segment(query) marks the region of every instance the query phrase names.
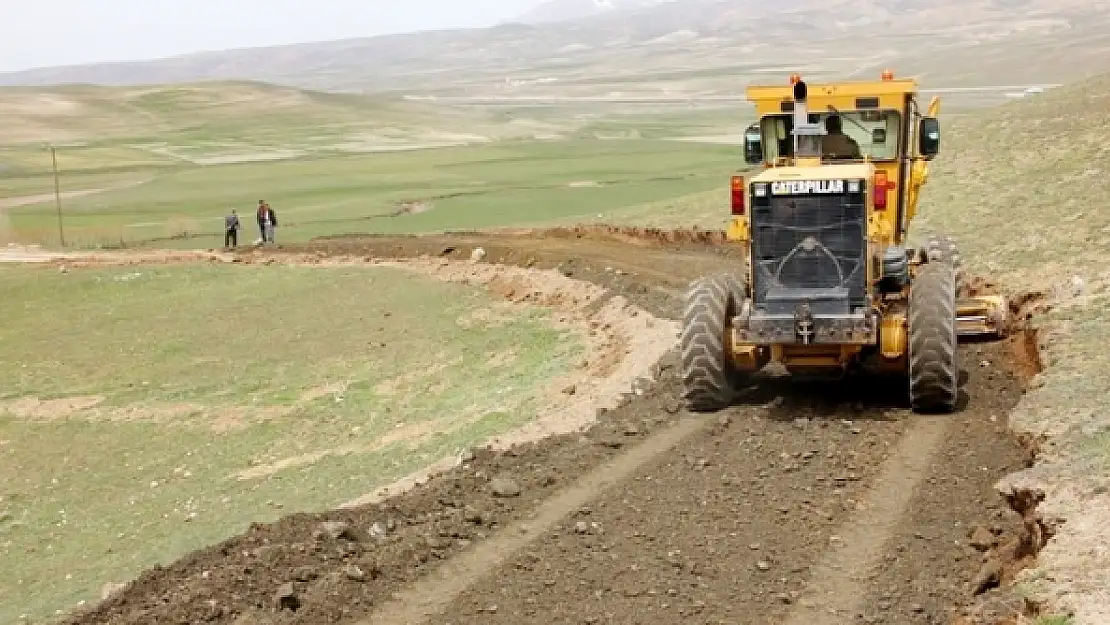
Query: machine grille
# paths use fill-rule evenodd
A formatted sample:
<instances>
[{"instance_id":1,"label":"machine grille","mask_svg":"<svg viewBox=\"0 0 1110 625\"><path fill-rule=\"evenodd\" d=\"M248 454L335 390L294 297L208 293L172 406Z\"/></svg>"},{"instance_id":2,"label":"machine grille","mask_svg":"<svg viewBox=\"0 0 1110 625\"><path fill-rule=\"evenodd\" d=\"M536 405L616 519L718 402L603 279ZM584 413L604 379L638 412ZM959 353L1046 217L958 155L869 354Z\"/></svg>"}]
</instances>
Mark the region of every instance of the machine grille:
<instances>
[{"instance_id":1,"label":"machine grille","mask_svg":"<svg viewBox=\"0 0 1110 625\"><path fill-rule=\"evenodd\" d=\"M860 194L766 196L754 198L751 217L754 301L758 304L765 302L769 289L779 293L800 290L820 292L845 289L852 308L864 304L867 295L866 274L866 197Z\"/></svg>"}]
</instances>

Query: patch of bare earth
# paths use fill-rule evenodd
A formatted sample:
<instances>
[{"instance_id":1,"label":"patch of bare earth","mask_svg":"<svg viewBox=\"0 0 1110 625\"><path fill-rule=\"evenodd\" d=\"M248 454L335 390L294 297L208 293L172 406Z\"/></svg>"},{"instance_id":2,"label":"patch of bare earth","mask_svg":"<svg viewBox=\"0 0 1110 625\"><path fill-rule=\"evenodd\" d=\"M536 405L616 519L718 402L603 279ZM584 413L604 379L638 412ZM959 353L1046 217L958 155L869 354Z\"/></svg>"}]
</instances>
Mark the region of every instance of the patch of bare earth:
<instances>
[{"instance_id":1,"label":"patch of bare earth","mask_svg":"<svg viewBox=\"0 0 1110 625\"><path fill-rule=\"evenodd\" d=\"M413 215L423 213L432 209L432 203L422 200L406 200L397 203L397 209L389 216L396 217L407 215Z\"/></svg>"},{"instance_id":2,"label":"patch of bare earth","mask_svg":"<svg viewBox=\"0 0 1110 625\"><path fill-rule=\"evenodd\" d=\"M94 395L92 396L80 396L43 400L36 397L24 397L0 402L0 413L7 413L24 420L45 421L64 419L72 415L95 407L105 400L104 396Z\"/></svg>"},{"instance_id":3,"label":"patch of bare earth","mask_svg":"<svg viewBox=\"0 0 1110 625\"><path fill-rule=\"evenodd\" d=\"M18 419L30 421L52 421L72 419L95 423L151 423L184 425L209 428L217 432L226 432L283 416L294 410L293 406L213 406L188 402L143 402L121 406L103 405L107 398L101 395L74 396L43 400L33 396L11 399L0 402L0 414L8 414Z\"/></svg>"}]
</instances>

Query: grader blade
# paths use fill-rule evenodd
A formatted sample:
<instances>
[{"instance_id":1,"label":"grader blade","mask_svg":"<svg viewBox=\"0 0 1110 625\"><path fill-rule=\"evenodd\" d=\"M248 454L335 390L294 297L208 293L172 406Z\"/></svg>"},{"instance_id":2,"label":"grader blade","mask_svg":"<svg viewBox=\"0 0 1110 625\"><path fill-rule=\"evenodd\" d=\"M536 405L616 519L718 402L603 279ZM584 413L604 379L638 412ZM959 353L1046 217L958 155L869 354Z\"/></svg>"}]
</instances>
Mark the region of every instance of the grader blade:
<instances>
[{"instance_id":1,"label":"grader blade","mask_svg":"<svg viewBox=\"0 0 1110 625\"><path fill-rule=\"evenodd\" d=\"M961 337L986 337L1001 338L1007 336L1010 319L1008 304L1005 297L1000 295L983 295L974 297L958 298L957 303L957 335Z\"/></svg>"}]
</instances>

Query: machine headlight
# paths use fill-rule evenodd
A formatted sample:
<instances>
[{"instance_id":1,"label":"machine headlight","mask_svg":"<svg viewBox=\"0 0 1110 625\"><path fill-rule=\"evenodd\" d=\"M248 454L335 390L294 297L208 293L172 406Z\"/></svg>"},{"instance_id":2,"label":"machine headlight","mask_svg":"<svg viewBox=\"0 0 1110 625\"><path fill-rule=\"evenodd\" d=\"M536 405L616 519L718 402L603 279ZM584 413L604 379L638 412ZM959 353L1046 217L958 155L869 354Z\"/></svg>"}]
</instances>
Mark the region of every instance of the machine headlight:
<instances>
[{"instance_id":1,"label":"machine headlight","mask_svg":"<svg viewBox=\"0 0 1110 625\"><path fill-rule=\"evenodd\" d=\"M760 183L753 185L753 192L755 197L766 197L768 193L768 187L766 183Z\"/></svg>"},{"instance_id":2,"label":"machine headlight","mask_svg":"<svg viewBox=\"0 0 1110 625\"><path fill-rule=\"evenodd\" d=\"M847 185L848 193L852 194L856 194L860 193L862 185L862 180L849 180Z\"/></svg>"}]
</instances>

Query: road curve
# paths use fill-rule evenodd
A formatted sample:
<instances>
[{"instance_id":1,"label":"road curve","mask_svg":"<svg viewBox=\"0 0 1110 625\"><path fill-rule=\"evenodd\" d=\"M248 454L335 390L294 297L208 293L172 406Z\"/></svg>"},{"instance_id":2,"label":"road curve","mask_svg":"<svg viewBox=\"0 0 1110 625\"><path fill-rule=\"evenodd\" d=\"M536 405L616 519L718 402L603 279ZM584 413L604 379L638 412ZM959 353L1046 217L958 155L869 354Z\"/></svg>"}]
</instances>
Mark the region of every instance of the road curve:
<instances>
[{"instance_id":1,"label":"road curve","mask_svg":"<svg viewBox=\"0 0 1110 625\"><path fill-rule=\"evenodd\" d=\"M967 403L956 415L926 418L908 412L902 386L873 380L807 385L767 375L732 407L716 415L698 416L681 412L675 355L659 362L657 379L602 416L593 429L502 452L479 450L461 467L386 503L319 515L298 515L252 530L143 576L124 591L68 622L76 625L166 622L255 623L426 623L438 625L480 623L949 623L973 598L973 583L990 557L981 551L1023 533L1023 520L992 490L997 479L1030 463L1030 452L1008 434L1005 417L1022 393L1023 340L963 347ZM736 252L720 245L722 234L591 227L530 232L472 233L423 237L353 237L322 240L288 251L299 254L468 259L476 246L485 249L487 262L546 268L602 285L659 317L679 318L681 293L691 279L740 263ZM375 523L391 528L386 539L321 538L321 523L332 520L367 529ZM490 479L511 478L522 492L508 498L491 495Z\"/></svg>"}]
</instances>

